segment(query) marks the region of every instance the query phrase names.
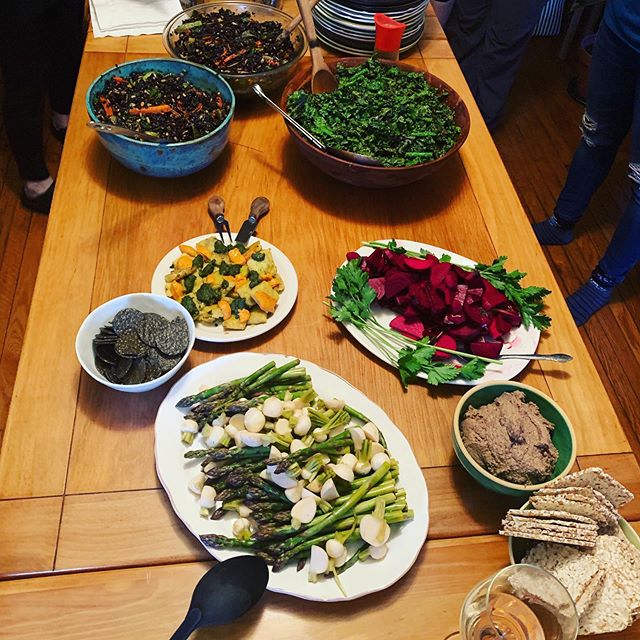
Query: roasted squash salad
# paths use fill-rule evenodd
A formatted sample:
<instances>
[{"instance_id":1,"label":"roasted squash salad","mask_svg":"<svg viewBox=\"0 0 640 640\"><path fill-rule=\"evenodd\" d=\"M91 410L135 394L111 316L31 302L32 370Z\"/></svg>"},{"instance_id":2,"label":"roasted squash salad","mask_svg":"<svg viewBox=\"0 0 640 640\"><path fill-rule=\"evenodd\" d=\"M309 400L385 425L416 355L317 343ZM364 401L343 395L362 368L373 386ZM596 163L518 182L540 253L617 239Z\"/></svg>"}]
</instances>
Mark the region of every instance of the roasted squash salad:
<instances>
[{"instance_id":1,"label":"roasted squash salad","mask_svg":"<svg viewBox=\"0 0 640 640\"><path fill-rule=\"evenodd\" d=\"M226 245L213 235L193 246L180 245L181 255L171 264L171 272L165 276L165 289L168 296L181 303L196 321L212 325L221 324L226 330L244 330L246 326L264 323L274 312L284 285L277 271L270 249L264 249L258 240L247 247L241 244Z\"/></svg>"}]
</instances>

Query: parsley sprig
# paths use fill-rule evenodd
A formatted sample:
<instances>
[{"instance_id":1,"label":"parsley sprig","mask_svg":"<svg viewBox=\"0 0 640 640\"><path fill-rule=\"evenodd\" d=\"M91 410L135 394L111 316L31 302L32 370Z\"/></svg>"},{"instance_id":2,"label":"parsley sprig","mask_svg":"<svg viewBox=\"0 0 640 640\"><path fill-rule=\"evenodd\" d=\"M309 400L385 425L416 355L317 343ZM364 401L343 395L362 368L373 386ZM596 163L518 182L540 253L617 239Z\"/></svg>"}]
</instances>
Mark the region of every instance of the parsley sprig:
<instances>
[{"instance_id":1,"label":"parsley sprig","mask_svg":"<svg viewBox=\"0 0 640 640\"><path fill-rule=\"evenodd\" d=\"M333 282L332 292L329 298L330 315L336 322L353 324L384 354L388 361L397 367L401 381L405 389L420 373L425 374L429 384L435 385L461 378L468 380L474 380L482 377L488 363L500 363L500 361L431 345L427 338L417 341L409 338L392 329L383 326L375 317L370 307L376 301L376 293L369 283L368 274L361 269L361 257L349 261L338 269ZM465 364L459 365L446 361L433 359L437 350L465 359Z\"/></svg>"}]
</instances>

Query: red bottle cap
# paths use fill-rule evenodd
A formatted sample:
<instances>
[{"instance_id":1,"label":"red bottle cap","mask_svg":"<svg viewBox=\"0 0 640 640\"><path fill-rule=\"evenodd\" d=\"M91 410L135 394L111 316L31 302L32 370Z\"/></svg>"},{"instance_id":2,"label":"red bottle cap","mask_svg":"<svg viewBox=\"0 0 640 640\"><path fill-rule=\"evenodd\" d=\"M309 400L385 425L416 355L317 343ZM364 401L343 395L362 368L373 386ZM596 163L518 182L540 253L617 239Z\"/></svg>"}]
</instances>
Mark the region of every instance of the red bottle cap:
<instances>
[{"instance_id":1,"label":"red bottle cap","mask_svg":"<svg viewBox=\"0 0 640 640\"><path fill-rule=\"evenodd\" d=\"M375 13L374 18L376 27L375 50L383 52L395 52L399 51L403 34L406 28L406 24L397 21L381 13Z\"/></svg>"}]
</instances>

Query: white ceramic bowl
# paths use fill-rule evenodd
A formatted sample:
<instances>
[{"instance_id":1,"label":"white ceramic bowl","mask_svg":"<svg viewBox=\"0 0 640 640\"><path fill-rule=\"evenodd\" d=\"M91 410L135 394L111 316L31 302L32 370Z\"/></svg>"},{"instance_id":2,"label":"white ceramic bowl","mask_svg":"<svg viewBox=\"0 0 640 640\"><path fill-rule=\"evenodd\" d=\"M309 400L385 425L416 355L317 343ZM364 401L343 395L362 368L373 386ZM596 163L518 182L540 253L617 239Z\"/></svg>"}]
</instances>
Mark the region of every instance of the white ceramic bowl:
<instances>
[{"instance_id":1,"label":"white ceramic bowl","mask_svg":"<svg viewBox=\"0 0 640 640\"><path fill-rule=\"evenodd\" d=\"M133 393L149 391L159 386L174 376L184 364L194 345L195 339L195 325L192 318L185 308L177 302L167 297L148 293L134 293L121 296L111 300L94 309L83 322L76 336L76 355L83 369L93 378L104 385L116 390ZM189 334L189 344L183 356L176 366L159 377L153 380L137 384L118 384L110 382L97 369L95 365L92 344L94 336L99 333L100 329L111 322L117 312L130 306L143 312L154 312L170 320L178 316L182 317L187 323Z\"/></svg>"}]
</instances>

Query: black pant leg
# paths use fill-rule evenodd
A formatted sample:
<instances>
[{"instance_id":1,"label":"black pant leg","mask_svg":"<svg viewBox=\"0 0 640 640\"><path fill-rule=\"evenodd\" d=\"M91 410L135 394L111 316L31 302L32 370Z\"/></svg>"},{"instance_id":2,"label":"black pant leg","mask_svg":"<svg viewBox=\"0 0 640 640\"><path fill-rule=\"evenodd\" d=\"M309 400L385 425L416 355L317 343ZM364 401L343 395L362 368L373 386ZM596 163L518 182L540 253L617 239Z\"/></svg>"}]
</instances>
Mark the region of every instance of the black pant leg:
<instances>
[{"instance_id":1,"label":"black pant leg","mask_svg":"<svg viewBox=\"0 0 640 640\"><path fill-rule=\"evenodd\" d=\"M502 115L507 98L521 63L525 51L546 0L491 0L491 4L484 41L477 53L476 72L476 82L472 89L481 112L489 128L494 127Z\"/></svg>"},{"instance_id":2,"label":"black pant leg","mask_svg":"<svg viewBox=\"0 0 640 640\"><path fill-rule=\"evenodd\" d=\"M14 22L4 23L2 37L0 37L0 66L4 85L3 118L10 147L17 163L20 175L23 180L44 180L50 175L44 159L42 136L44 98L46 91L47 53L43 35L46 25L42 17L37 16L25 21L16 18Z\"/></svg>"},{"instance_id":3,"label":"black pant leg","mask_svg":"<svg viewBox=\"0 0 640 640\"><path fill-rule=\"evenodd\" d=\"M84 0L58 0L52 8L48 10L47 15L48 28L47 33L48 46L51 53L50 69L48 79L49 98L52 109L58 113L69 114L84 44Z\"/></svg>"},{"instance_id":4,"label":"black pant leg","mask_svg":"<svg viewBox=\"0 0 640 640\"><path fill-rule=\"evenodd\" d=\"M472 57L483 42L486 28L486 22L490 7L490 0L456 0L453 8L444 30L454 54L460 64Z\"/></svg>"}]
</instances>

